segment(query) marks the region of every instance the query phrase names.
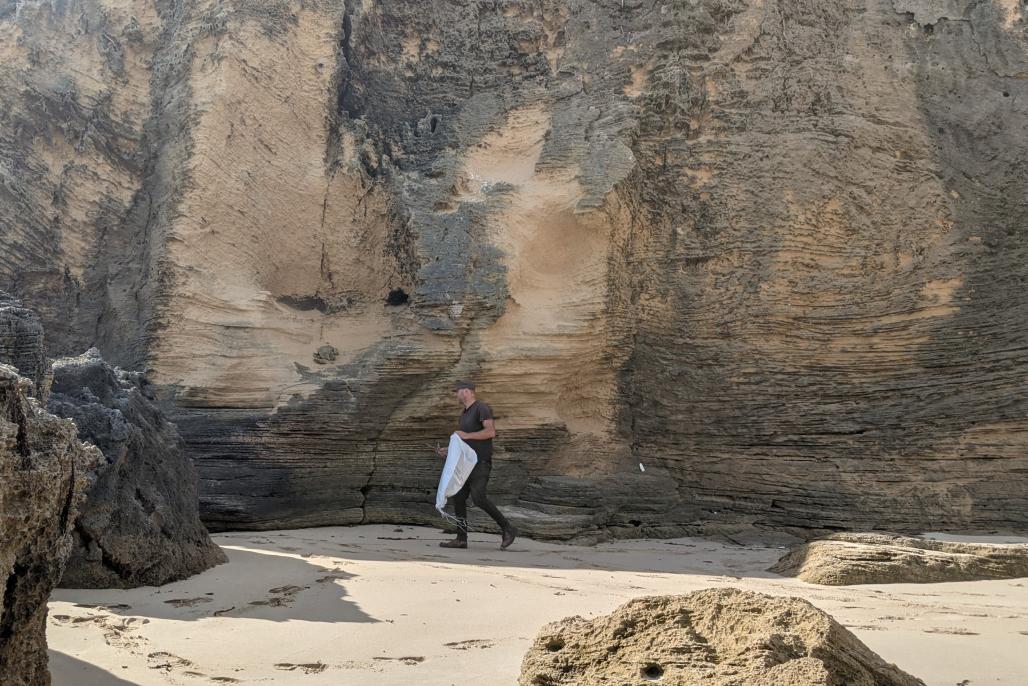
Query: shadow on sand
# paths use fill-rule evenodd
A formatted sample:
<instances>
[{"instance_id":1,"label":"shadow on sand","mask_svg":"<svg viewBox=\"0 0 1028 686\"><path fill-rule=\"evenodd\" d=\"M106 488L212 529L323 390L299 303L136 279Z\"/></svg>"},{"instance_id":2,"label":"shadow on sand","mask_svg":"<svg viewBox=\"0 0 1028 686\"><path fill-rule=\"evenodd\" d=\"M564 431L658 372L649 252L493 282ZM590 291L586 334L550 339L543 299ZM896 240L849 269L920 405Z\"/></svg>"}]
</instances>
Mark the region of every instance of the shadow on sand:
<instances>
[{"instance_id":1,"label":"shadow on sand","mask_svg":"<svg viewBox=\"0 0 1028 686\"><path fill-rule=\"evenodd\" d=\"M333 564L320 564L290 555L282 550L249 546L244 550L221 542L230 561L183 582L173 582L163 586L124 590L57 589L50 600L71 602L80 608L108 612L127 617L144 617L185 621L193 621L215 616L227 616L278 622L297 620L332 623L343 622L377 622L348 599L343 583L357 576ZM289 579L289 585L282 585L284 579Z\"/></svg>"},{"instance_id":2,"label":"shadow on sand","mask_svg":"<svg viewBox=\"0 0 1028 686\"><path fill-rule=\"evenodd\" d=\"M438 544L453 537L441 530L418 526L364 525L359 527L335 527L265 532L235 532L218 534L213 537L221 546L235 546L268 554L284 554L331 558L340 560L433 563L558 571L581 569L659 574L718 575L775 579L781 577L766 570L786 552L781 546L741 546L697 538L665 540L639 539L620 540L589 547L543 542L520 538L506 551L499 550L499 535L472 532L468 549L443 549Z\"/></svg>"},{"instance_id":3,"label":"shadow on sand","mask_svg":"<svg viewBox=\"0 0 1028 686\"><path fill-rule=\"evenodd\" d=\"M49 653L49 668L51 673L53 686L137 686L136 682L124 680L103 669L50 648Z\"/></svg>"}]
</instances>

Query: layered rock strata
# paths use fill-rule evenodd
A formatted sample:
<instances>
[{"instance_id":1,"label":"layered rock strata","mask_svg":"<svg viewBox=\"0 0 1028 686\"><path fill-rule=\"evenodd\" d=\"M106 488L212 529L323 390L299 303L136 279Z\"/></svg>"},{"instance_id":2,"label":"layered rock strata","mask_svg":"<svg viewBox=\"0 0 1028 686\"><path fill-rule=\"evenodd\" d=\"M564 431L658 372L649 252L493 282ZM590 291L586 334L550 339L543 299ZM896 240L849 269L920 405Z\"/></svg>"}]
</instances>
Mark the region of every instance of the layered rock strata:
<instances>
[{"instance_id":1,"label":"layered rock strata","mask_svg":"<svg viewBox=\"0 0 1028 686\"><path fill-rule=\"evenodd\" d=\"M50 366L46 359L44 344L44 330L37 314L26 307L18 300L0 290L0 362L14 367L24 377L32 382L31 395L45 402L49 390L52 377Z\"/></svg>"},{"instance_id":2,"label":"layered rock strata","mask_svg":"<svg viewBox=\"0 0 1028 686\"><path fill-rule=\"evenodd\" d=\"M376 521L435 521L430 504L439 466L430 449L455 427L452 379L472 377L495 410L500 431L492 491L536 534L672 532L694 522L821 530L1017 529L1026 526L1028 463L1028 389L1023 382L1028 341L1025 166L1028 155L1028 26L1022 5L1006 0L667 0L519 0L459 3L279 0L267 2L73 0L0 4L0 284L40 310L55 355L97 346L111 363L147 372L197 461L203 517L214 528L263 528Z\"/></svg>"}]
</instances>

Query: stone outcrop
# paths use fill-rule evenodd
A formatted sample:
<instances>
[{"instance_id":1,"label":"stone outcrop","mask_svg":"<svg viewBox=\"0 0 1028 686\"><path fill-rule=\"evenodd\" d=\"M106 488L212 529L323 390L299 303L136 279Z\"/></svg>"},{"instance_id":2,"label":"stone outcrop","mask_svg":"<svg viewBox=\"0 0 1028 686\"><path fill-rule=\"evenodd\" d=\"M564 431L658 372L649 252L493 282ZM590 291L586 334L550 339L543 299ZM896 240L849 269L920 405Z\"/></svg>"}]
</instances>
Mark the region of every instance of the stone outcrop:
<instances>
[{"instance_id":1,"label":"stone outcrop","mask_svg":"<svg viewBox=\"0 0 1028 686\"><path fill-rule=\"evenodd\" d=\"M51 371L45 355L43 328L38 316L31 310L23 306L21 302L0 291L0 362L14 367L24 377L29 379L33 385L31 395L45 402L51 382Z\"/></svg>"},{"instance_id":2,"label":"stone outcrop","mask_svg":"<svg viewBox=\"0 0 1028 686\"><path fill-rule=\"evenodd\" d=\"M1004 0L667 0L550 0L450 3L314 0L237 1L29 0L0 6L0 285L40 312L52 354L73 354L95 344L112 364L146 372L197 461L203 517L211 528L265 528L374 521L436 522L430 504L440 465L430 449L455 426L452 379L472 377L496 414L500 433L491 490L533 533L558 536L671 532L693 522L823 530L1013 529L1028 526L1028 484L1005 476L1028 469L1028 387L1023 383L1028 342L1028 205L1022 183L1028 152L1028 27L1022 5Z\"/></svg>"},{"instance_id":3,"label":"stone outcrop","mask_svg":"<svg viewBox=\"0 0 1028 686\"><path fill-rule=\"evenodd\" d=\"M0 682L6 686L37 686L50 683L47 667L46 627L47 603L51 592L61 578L72 543L73 523L93 477L102 460L99 450L77 440L74 424L45 413L30 396L34 385L31 380L20 376L15 368L0 363L0 578L3 582L3 595L0 607Z\"/></svg>"},{"instance_id":4,"label":"stone outcrop","mask_svg":"<svg viewBox=\"0 0 1028 686\"><path fill-rule=\"evenodd\" d=\"M74 545L60 586L76 588L123 588L147 585L156 586L188 577L227 560L222 550L212 542L198 515L197 477L174 426L167 421L151 397L152 388L137 374L109 367L94 349L82 356L57 360L53 367L53 389L47 408L56 415L74 420L79 438L100 447L108 465L91 489L74 525Z\"/></svg>"},{"instance_id":5,"label":"stone outcrop","mask_svg":"<svg viewBox=\"0 0 1028 686\"><path fill-rule=\"evenodd\" d=\"M828 538L799 545L782 557L769 571L798 578L809 583L832 585L947 582L1028 577L1028 544L987 544L954 542L915 538L887 534L839 533Z\"/></svg>"},{"instance_id":6,"label":"stone outcrop","mask_svg":"<svg viewBox=\"0 0 1028 686\"><path fill-rule=\"evenodd\" d=\"M802 599L770 596L734 589L709 589L681 596L660 596L637 598L616 609L612 614L588 620L576 616L544 626L523 660L519 686L597 685L640 686L652 683L719 686L923 686L923 682L887 663L828 615Z\"/></svg>"}]
</instances>

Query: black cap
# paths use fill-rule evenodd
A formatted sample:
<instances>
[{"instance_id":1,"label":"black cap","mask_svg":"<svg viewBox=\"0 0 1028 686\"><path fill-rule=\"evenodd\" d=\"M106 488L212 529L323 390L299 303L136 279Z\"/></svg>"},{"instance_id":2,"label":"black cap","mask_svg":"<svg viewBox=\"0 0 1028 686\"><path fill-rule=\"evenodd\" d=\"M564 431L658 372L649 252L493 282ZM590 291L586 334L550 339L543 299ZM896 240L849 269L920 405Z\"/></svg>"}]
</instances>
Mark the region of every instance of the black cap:
<instances>
[{"instance_id":1,"label":"black cap","mask_svg":"<svg viewBox=\"0 0 1028 686\"><path fill-rule=\"evenodd\" d=\"M454 386L454 390L465 389L475 390L476 387L474 383L469 381L463 380L456 381Z\"/></svg>"}]
</instances>

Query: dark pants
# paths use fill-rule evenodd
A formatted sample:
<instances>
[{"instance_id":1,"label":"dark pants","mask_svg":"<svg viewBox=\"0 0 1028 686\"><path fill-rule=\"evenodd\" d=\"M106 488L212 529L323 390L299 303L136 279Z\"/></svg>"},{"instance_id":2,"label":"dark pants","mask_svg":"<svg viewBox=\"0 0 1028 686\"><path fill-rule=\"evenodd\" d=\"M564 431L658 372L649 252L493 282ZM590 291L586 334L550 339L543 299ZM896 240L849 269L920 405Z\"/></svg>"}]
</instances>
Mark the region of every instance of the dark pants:
<instances>
[{"instance_id":1,"label":"dark pants","mask_svg":"<svg viewBox=\"0 0 1028 686\"><path fill-rule=\"evenodd\" d=\"M509 525L508 521L492 502L487 498L487 485L491 470L491 461L479 461L460 490L452 497L455 515L463 528L458 530L458 539L467 540L467 502L469 495L475 505L484 511L500 526L501 530L506 531Z\"/></svg>"}]
</instances>

